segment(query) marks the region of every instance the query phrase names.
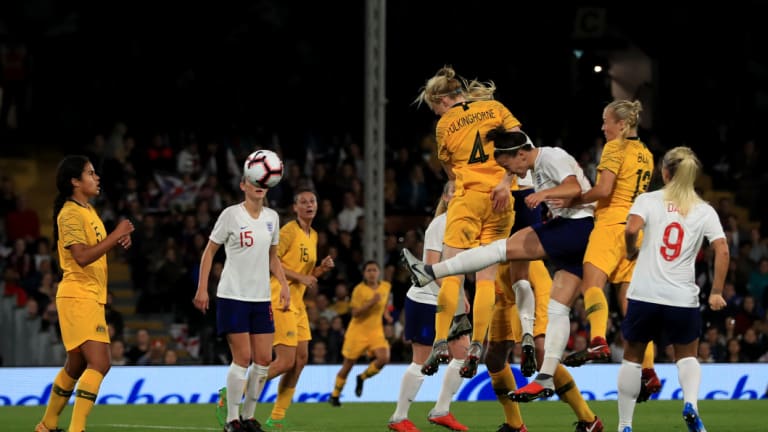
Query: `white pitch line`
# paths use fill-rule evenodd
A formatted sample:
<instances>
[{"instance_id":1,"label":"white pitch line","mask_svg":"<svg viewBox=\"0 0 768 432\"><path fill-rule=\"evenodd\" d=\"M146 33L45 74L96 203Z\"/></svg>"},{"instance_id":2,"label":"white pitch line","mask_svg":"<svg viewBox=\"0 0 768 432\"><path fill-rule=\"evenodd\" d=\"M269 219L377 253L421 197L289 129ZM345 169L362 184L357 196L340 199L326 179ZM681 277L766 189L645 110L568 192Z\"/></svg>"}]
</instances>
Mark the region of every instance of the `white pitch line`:
<instances>
[{"instance_id":1,"label":"white pitch line","mask_svg":"<svg viewBox=\"0 0 768 432\"><path fill-rule=\"evenodd\" d=\"M149 425L121 424L100 424L98 425L93 425L93 427L97 426L99 427L122 428L146 429L163 430L184 430L191 431L189 430L210 431L217 431L221 428L200 427L186 426L171 426ZM304 432L302 431L293 431L296 432Z\"/></svg>"},{"instance_id":2,"label":"white pitch line","mask_svg":"<svg viewBox=\"0 0 768 432\"><path fill-rule=\"evenodd\" d=\"M211 431L217 431L221 428L200 427L186 426L171 426L149 425L121 424L101 424L99 425L93 425L94 428L96 426L100 427L123 428L147 429L162 430L188 430Z\"/></svg>"}]
</instances>

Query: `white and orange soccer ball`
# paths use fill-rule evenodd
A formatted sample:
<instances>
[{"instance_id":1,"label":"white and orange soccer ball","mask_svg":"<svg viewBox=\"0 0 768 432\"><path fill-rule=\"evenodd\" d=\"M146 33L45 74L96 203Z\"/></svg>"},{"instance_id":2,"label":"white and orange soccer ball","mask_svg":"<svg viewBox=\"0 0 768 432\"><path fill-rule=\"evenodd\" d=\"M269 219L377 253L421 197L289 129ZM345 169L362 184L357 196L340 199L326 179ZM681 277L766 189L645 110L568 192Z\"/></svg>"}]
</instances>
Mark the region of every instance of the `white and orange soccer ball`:
<instances>
[{"instance_id":1,"label":"white and orange soccer ball","mask_svg":"<svg viewBox=\"0 0 768 432\"><path fill-rule=\"evenodd\" d=\"M283 174L283 163L279 156L274 152L269 150L257 150L249 155L245 160L243 172L246 180L257 186L264 188L271 188L277 185L281 181Z\"/></svg>"}]
</instances>

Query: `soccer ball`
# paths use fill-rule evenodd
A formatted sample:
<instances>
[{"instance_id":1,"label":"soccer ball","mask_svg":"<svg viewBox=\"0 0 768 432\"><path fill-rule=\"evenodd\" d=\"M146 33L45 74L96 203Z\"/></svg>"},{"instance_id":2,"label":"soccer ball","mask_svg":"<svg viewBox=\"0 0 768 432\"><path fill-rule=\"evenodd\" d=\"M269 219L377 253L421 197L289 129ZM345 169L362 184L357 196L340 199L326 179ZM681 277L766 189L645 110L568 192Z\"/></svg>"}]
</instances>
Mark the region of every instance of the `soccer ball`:
<instances>
[{"instance_id":1,"label":"soccer ball","mask_svg":"<svg viewBox=\"0 0 768 432\"><path fill-rule=\"evenodd\" d=\"M244 175L247 181L261 188L270 188L276 186L282 178L283 174L283 163L279 156L274 152L269 150L257 150L249 155L246 159L244 165Z\"/></svg>"}]
</instances>

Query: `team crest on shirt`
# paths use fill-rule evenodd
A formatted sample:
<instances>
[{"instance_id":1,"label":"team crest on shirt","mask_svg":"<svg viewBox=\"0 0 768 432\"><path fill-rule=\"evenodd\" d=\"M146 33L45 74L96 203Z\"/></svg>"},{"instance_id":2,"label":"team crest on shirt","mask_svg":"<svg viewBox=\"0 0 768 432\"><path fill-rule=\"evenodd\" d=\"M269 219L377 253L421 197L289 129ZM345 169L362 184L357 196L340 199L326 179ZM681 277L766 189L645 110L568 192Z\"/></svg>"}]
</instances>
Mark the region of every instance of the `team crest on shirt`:
<instances>
[{"instance_id":1,"label":"team crest on shirt","mask_svg":"<svg viewBox=\"0 0 768 432\"><path fill-rule=\"evenodd\" d=\"M272 222L266 222L267 229L270 234L273 230L274 226Z\"/></svg>"}]
</instances>

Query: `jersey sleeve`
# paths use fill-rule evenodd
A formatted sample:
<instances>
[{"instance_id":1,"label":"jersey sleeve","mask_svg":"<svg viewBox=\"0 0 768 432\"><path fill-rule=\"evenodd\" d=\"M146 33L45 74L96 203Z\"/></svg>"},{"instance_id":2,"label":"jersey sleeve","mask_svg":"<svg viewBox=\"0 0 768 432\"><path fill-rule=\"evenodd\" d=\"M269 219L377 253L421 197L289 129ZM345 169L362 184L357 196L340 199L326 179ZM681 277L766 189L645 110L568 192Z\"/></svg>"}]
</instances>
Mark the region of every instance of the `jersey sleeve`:
<instances>
[{"instance_id":1,"label":"jersey sleeve","mask_svg":"<svg viewBox=\"0 0 768 432\"><path fill-rule=\"evenodd\" d=\"M424 249L439 252L441 253L443 249L443 244L445 224L440 222L446 220L443 218L435 218L429 225L425 233L424 244Z\"/></svg>"},{"instance_id":2,"label":"jersey sleeve","mask_svg":"<svg viewBox=\"0 0 768 432\"><path fill-rule=\"evenodd\" d=\"M451 158L451 153L447 146L445 139L445 126L443 126L441 122L438 122L436 129L437 155L438 159L443 162L448 162Z\"/></svg>"},{"instance_id":3,"label":"jersey sleeve","mask_svg":"<svg viewBox=\"0 0 768 432\"><path fill-rule=\"evenodd\" d=\"M272 233L272 237L271 246L275 246L279 245L280 241L280 231L282 231L276 227L280 227L279 219L279 215L275 211L274 213L274 225L275 229L273 229Z\"/></svg>"},{"instance_id":4,"label":"jersey sleeve","mask_svg":"<svg viewBox=\"0 0 768 432\"><path fill-rule=\"evenodd\" d=\"M638 196L630 209L629 214L633 214L641 217L644 221L648 221L648 199L650 195L646 194L642 194Z\"/></svg>"},{"instance_id":5,"label":"jersey sleeve","mask_svg":"<svg viewBox=\"0 0 768 432\"><path fill-rule=\"evenodd\" d=\"M68 209L62 209L58 222L60 237L64 248L68 248L75 244L87 244L87 240L85 228L85 221L79 212Z\"/></svg>"},{"instance_id":6,"label":"jersey sleeve","mask_svg":"<svg viewBox=\"0 0 768 432\"><path fill-rule=\"evenodd\" d=\"M571 158L570 155L564 151L561 151L553 154L547 169L549 176L560 184L569 176L575 176L578 174L572 170Z\"/></svg>"},{"instance_id":7,"label":"jersey sleeve","mask_svg":"<svg viewBox=\"0 0 768 432\"><path fill-rule=\"evenodd\" d=\"M609 171L617 175L624 161L626 153L626 148L617 140L611 140L604 146L601 158L597 168L598 171L605 170Z\"/></svg>"},{"instance_id":8,"label":"jersey sleeve","mask_svg":"<svg viewBox=\"0 0 768 432\"><path fill-rule=\"evenodd\" d=\"M501 113L501 117L503 126L504 126L505 130L510 130L515 127L522 127L520 122L511 112L507 107L500 103L499 104L499 109Z\"/></svg>"},{"instance_id":9,"label":"jersey sleeve","mask_svg":"<svg viewBox=\"0 0 768 432\"><path fill-rule=\"evenodd\" d=\"M230 234L228 228L230 224L228 223L231 217L231 212L225 209L220 215L216 222L212 231L209 237L210 240L220 245L225 243L228 238Z\"/></svg>"},{"instance_id":10,"label":"jersey sleeve","mask_svg":"<svg viewBox=\"0 0 768 432\"><path fill-rule=\"evenodd\" d=\"M278 258L282 259L286 254L289 250L292 244L295 237L295 231L293 228L293 223L288 223L280 229L280 236L278 248L277 253Z\"/></svg>"},{"instance_id":11,"label":"jersey sleeve","mask_svg":"<svg viewBox=\"0 0 768 432\"><path fill-rule=\"evenodd\" d=\"M350 302L350 308L359 308L363 305L366 300L362 289L360 285L357 285L353 290Z\"/></svg>"},{"instance_id":12,"label":"jersey sleeve","mask_svg":"<svg viewBox=\"0 0 768 432\"><path fill-rule=\"evenodd\" d=\"M721 238L725 238L725 234L718 215L714 208L707 204L706 207L706 213L704 225L703 233L705 237L710 243L716 240Z\"/></svg>"}]
</instances>

